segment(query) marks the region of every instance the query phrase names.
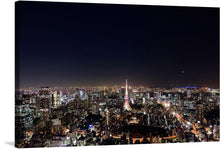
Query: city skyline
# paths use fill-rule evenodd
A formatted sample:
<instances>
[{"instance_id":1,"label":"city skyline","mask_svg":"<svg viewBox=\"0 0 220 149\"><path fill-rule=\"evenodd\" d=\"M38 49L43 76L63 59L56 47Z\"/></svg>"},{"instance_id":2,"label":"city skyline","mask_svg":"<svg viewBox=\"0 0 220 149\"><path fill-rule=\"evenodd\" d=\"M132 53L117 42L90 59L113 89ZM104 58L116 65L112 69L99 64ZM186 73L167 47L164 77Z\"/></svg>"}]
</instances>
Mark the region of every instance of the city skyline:
<instances>
[{"instance_id":1,"label":"city skyline","mask_svg":"<svg viewBox=\"0 0 220 149\"><path fill-rule=\"evenodd\" d=\"M124 87L107 88L99 90L93 89L86 90L77 88L53 90L49 87L41 87L38 91L25 90L16 93L15 107L16 135L16 147L57 147L72 146L105 145L136 144L163 143L192 142L202 142L219 141L219 89L199 88L175 88L171 89L135 88L132 87L128 89L128 82L126 78Z\"/></svg>"},{"instance_id":2,"label":"city skyline","mask_svg":"<svg viewBox=\"0 0 220 149\"><path fill-rule=\"evenodd\" d=\"M128 76L131 86L166 87L174 87L191 86L219 88L219 38L218 34L219 30L219 8L181 7L150 6L130 5L92 4L68 3L26 2L18 2L16 9L16 33L20 33L16 37L16 53L16 83L19 88L38 87L47 85L51 87L60 86L66 87L71 86L104 86L123 85L125 76Z\"/></svg>"},{"instance_id":3,"label":"city skyline","mask_svg":"<svg viewBox=\"0 0 220 149\"><path fill-rule=\"evenodd\" d=\"M40 2L18 1L15 5L15 77L15 146L19 148L46 147L57 147L138 144L172 143L211 142L220 142L219 109L220 105L219 72L219 8L129 5L107 4L66 3L54 2Z\"/></svg>"}]
</instances>

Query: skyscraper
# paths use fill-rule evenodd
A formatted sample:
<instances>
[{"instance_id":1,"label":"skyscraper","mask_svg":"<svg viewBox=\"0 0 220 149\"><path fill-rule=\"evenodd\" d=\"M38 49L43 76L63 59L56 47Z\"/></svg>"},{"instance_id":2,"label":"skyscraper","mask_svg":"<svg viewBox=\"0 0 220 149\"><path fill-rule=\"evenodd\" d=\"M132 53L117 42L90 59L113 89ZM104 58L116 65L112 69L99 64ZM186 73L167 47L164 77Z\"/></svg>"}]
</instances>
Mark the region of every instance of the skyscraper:
<instances>
[{"instance_id":1,"label":"skyscraper","mask_svg":"<svg viewBox=\"0 0 220 149\"><path fill-rule=\"evenodd\" d=\"M40 107L41 115L43 115L43 119L49 118L49 114L51 113L51 105L50 92L50 88L48 87L41 87L39 91L40 103Z\"/></svg>"},{"instance_id":2,"label":"skyscraper","mask_svg":"<svg viewBox=\"0 0 220 149\"><path fill-rule=\"evenodd\" d=\"M15 100L15 132L16 140L15 140L17 144L21 144L25 142L24 141L26 137L26 128L28 128L32 126L33 122L33 112L31 108L30 110L29 104L26 104L24 98L20 99L19 98Z\"/></svg>"},{"instance_id":3,"label":"skyscraper","mask_svg":"<svg viewBox=\"0 0 220 149\"><path fill-rule=\"evenodd\" d=\"M124 110L131 111L129 110L133 110L132 109L129 104L128 90L127 82L127 78L126 81L126 85L125 98L124 96L125 102L123 108L124 106Z\"/></svg>"}]
</instances>

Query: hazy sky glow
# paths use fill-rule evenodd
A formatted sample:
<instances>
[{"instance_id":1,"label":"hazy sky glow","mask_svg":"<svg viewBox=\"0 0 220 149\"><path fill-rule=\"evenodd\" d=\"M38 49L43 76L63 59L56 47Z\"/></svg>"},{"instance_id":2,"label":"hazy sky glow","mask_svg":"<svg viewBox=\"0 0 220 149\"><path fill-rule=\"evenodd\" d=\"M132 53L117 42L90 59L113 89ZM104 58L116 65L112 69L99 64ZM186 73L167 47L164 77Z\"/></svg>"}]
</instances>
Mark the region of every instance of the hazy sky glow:
<instances>
[{"instance_id":1,"label":"hazy sky glow","mask_svg":"<svg viewBox=\"0 0 220 149\"><path fill-rule=\"evenodd\" d=\"M17 69L17 81L19 80L20 87L37 87L42 85L57 86L73 86L119 85L124 84L125 76L127 75L130 85L144 85L152 87L159 87L182 86L190 85L197 86L206 85L210 87L218 87L219 77L219 8L172 7L119 5L88 4L66 3L30 2L16 2L16 33Z\"/></svg>"}]
</instances>

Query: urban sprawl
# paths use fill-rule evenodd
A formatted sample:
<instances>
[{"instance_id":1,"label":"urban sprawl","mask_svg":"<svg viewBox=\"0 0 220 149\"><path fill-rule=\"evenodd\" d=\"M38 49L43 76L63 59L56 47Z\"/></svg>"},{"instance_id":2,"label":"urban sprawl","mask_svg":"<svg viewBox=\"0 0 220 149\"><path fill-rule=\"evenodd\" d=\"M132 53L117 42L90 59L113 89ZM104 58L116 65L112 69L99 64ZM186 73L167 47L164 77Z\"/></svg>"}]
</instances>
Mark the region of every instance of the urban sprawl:
<instances>
[{"instance_id":1,"label":"urban sprawl","mask_svg":"<svg viewBox=\"0 0 220 149\"><path fill-rule=\"evenodd\" d=\"M220 102L219 93L219 89L215 89L206 87L195 87L161 88L157 88L137 87L129 86L129 82L126 80L123 86L87 88L86 87L76 88L51 88L47 86L34 89L17 90L15 96L15 137L15 141L16 147L48 147L71 146L102 145L137 144L160 143L204 142L215 141L220 141L219 128L219 108Z\"/></svg>"}]
</instances>

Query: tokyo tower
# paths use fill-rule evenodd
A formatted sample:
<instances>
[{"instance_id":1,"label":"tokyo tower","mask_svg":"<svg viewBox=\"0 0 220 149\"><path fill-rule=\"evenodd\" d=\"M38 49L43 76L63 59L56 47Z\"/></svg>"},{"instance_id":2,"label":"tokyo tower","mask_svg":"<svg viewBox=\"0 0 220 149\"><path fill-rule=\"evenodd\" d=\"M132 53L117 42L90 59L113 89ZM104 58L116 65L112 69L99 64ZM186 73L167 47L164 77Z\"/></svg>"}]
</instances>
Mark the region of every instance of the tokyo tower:
<instances>
[{"instance_id":1,"label":"tokyo tower","mask_svg":"<svg viewBox=\"0 0 220 149\"><path fill-rule=\"evenodd\" d=\"M125 102L123 108L124 106L124 110L131 111L129 110L133 110L132 109L129 104L128 90L127 82L127 78L126 80L126 90L124 100L125 98Z\"/></svg>"}]
</instances>

